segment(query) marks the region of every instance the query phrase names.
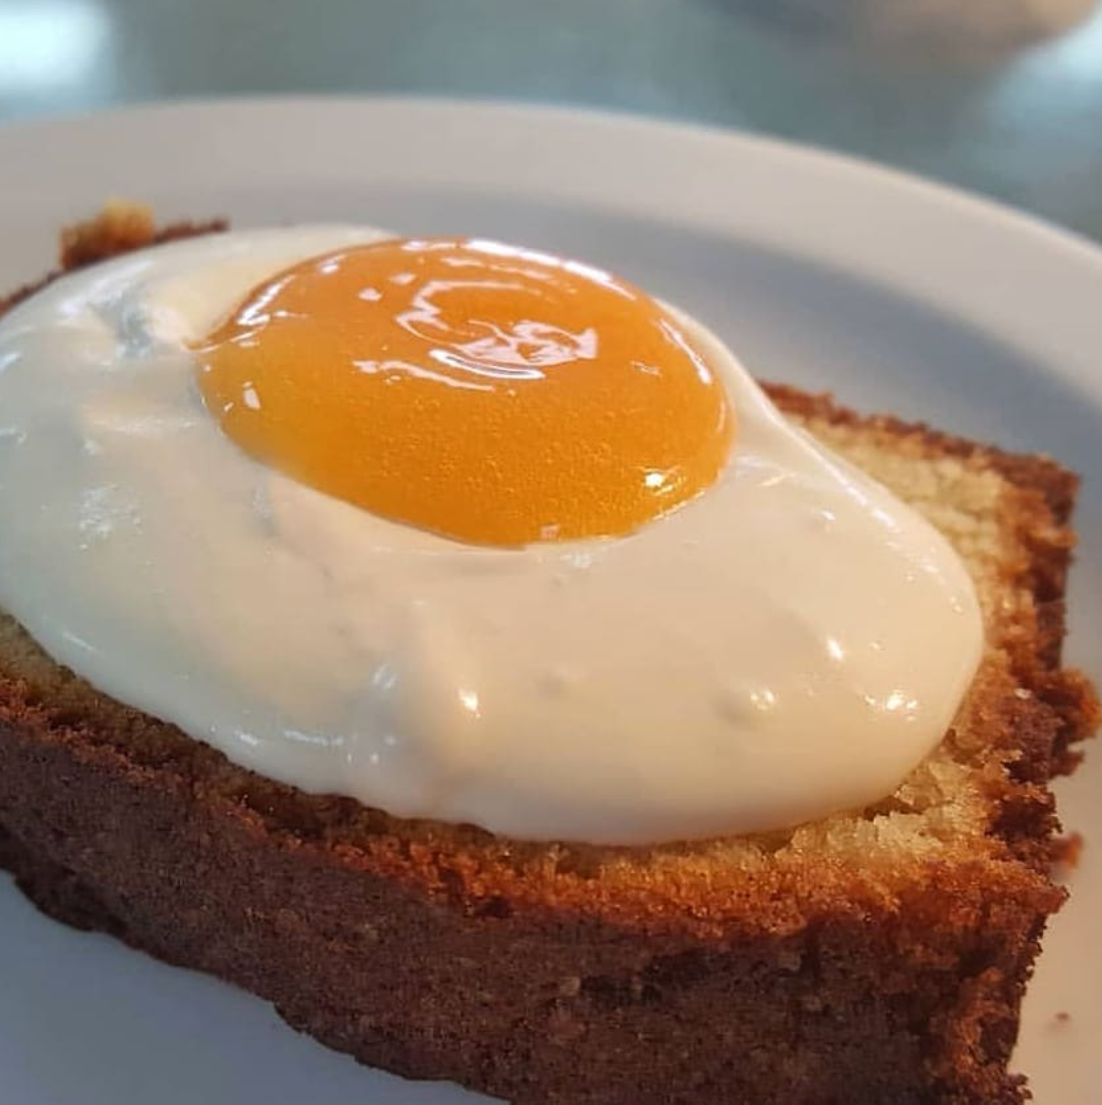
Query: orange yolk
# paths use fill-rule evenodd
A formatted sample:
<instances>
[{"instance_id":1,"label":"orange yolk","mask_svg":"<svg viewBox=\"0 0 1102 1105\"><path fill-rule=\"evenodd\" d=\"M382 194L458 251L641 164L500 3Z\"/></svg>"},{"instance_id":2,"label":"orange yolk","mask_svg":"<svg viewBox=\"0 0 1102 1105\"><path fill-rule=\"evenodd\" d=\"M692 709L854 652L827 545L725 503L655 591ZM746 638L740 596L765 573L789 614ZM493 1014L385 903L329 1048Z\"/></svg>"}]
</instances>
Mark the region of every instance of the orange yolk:
<instances>
[{"instance_id":1,"label":"orange yolk","mask_svg":"<svg viewBox=\"0 0 1102 1105\"><path fill-rule=\"evenodd\" d=\"M466 542L500 546L628 533L707 489L725 464L735 422L722 385L675 320L645 293L596 269L542 253L479 240L409 239L352 247L298 264L260 285L198 348L200 391L225 432L250 455L308 485L386 517Z\"/></svg>"}]
</instances>

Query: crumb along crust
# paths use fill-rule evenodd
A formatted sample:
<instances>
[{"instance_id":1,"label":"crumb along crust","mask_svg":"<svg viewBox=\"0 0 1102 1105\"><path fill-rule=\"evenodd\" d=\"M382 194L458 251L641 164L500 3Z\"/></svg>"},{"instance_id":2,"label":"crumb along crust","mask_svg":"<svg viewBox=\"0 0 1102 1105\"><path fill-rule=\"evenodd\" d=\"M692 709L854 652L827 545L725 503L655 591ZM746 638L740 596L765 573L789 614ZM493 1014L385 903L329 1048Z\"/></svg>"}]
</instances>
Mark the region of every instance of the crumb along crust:
<instances>
[{"instance_id":1,"label":"crumb along crust","mask_svg":"<svg viewBox=\"0 0 1102 1105\"><path fill-rule=\"evenodd\" d=\"M777 386L770 394L795 420L924 510L954 541L973 572L984 603L989 647L973 688L944 744L885 802L784 833L637 849L525 843L469 827L399 820L345 798L304 794L236 767L204 744L102 695L44 655L11 618L0 618L0 860L44 911L74 925L107 931L169 962L208 971L270 1000L292 1025L367 1063L412 1077L449 1079L519 1103L846 1105L1010 1105L1024 1100L1023 1080L1007 1071L1022 994L1046 919L1065 897L1048 875L1058 827L1048 780L1076 763L1076 744L1098 725L1098 703L1085 679L1059 666L1075 478L1047 458L1014 456L887 418L861 418L821 398ZM70 268L160 239L149 219L118 209L68 235L62 262ZM171 228L169 238L218 227Z\"/></svg>"}]
</instances>

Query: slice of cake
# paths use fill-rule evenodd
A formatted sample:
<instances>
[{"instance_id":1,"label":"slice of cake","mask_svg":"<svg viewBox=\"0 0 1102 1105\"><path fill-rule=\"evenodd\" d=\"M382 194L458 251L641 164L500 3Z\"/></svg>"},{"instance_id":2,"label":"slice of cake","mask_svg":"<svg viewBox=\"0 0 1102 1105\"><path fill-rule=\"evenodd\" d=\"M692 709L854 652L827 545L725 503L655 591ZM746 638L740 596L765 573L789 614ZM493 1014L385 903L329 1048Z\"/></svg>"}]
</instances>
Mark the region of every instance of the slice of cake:
<instances>
[{"instance_id":1,"label":"slice of cake","mask_svg":"<svg viewBox=\"0 0 1102 1105\"><path fill-rule=\"evenodd\" d=\"M967 568L982 614L983 644L977 671L943 739L884 798L798 823L669 843L597 843L565 833L555 842L478 828L458 818L399 817L357 799L278 782L152 715L107 694L49 656L12 615L0 622L0 859L43 910L69 923L112 933L166 961L211 972L268 999L292 1025L363 1061L410 1077L448 1079L519 1103L831 1105L1012 1105L1025 1099L1023 1079L1007 1070L1022 995L1046 920L1066 897L1049 876L1058 827L1049 781L1077 763L1076 745L1099 723L1099 706L1085 679L1059 665L1076 478L1048 458L1013 455L886 417L863 418L821 398L774 386L768 393L788 418L932 523ZM69 235L68 268L157 240L151 226L116 214ZM923 639L919 655L945 647L943 640Z\"/></svg>"}]
</instances>

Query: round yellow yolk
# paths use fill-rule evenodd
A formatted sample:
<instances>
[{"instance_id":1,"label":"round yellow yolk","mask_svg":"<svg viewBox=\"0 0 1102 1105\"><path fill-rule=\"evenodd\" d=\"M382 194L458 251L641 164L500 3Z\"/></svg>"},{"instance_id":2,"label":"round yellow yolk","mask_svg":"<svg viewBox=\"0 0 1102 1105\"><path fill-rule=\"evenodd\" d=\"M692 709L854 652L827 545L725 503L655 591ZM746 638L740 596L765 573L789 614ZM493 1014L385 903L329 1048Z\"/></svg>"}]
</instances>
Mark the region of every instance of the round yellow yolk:
<instances>
[{"instance_id":1,"label":"round yellow yolk","mask_svg":"<svg viewBox=\"0 0 1102 1105\"><path fill-rule=\"evenodd\" d=\"M300 263L255 288L233 314L198 346L199 382L205 402L230 437L251 456L321 491L380 515L466 542L501 546L628 533L708 488L727 461L734 421L722 385L671 315L639 290L596 269L546 254L479 240L406 239L353 247Z\"/></svg>"}]
</instances>

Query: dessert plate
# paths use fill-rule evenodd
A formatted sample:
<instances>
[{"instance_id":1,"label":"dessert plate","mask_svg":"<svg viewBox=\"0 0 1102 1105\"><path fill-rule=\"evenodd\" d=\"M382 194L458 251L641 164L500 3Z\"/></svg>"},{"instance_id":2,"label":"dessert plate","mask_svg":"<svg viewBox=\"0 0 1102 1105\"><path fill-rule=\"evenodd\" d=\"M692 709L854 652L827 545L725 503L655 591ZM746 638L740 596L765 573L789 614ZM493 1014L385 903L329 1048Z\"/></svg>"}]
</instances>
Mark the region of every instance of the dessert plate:
<instances>
[{"instance_id":1,"label":"dessert plate","mask_svg":"<svg viewBox=\"0 0 1102 1105\"><path fill-rule=\"evenodd\" d=\"M684 306L728 340L756 375L836 393L851 406L891 411L1015 449L1049 451L1086 477L1077 523L1082 547L1071 585L1069 660L1102 676L1102 275L1102 252L1084 241L985 202L873 166L756 137L598 114L451 101L310 99L180 104L0 129L0 290L16 286L49 267L57 228L119 195L151 202L162 219L227 215L238 226L299 221L364 221L402 231L488 235L546 247L597 262ZM77 933L40 917L0 875L0 1099L13 1105L116 1105L208 1103L431 1105L487 1100L443 1084L411 1083L360 1067L284 1027L269 1005L203 976L163 966L102 936ZM1065 825L1089 838L1081 863L1069 878L1074 898L1053 924L1026 1005L1016 1066L1029 1072L1036 1099L1048 1105L1086 1105L1102 1100L1102 960L1095 947L1102 898L1102 752L1099 747L1076 777L1058 786Z\"/></svg>"}]
</instances>

